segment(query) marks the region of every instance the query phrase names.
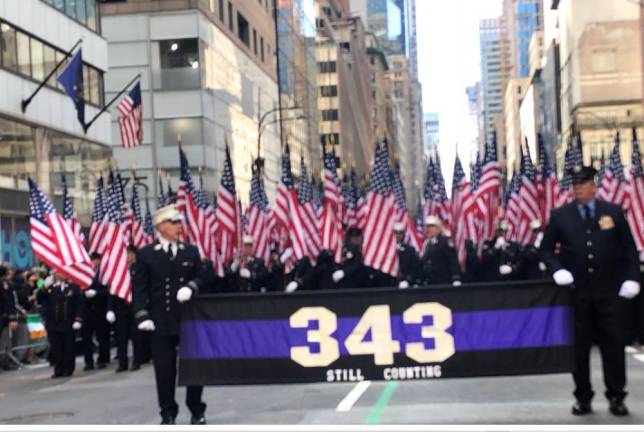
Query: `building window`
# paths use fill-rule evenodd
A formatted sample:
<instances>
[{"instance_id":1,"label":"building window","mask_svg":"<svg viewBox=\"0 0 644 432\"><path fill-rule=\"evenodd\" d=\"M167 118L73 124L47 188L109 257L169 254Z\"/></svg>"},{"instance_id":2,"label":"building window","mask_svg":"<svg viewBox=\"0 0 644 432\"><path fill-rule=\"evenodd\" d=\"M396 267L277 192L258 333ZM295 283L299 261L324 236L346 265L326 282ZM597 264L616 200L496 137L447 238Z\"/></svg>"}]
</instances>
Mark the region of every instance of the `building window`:
<instances>
[{"instance_id":1,"label":"building window","mask_svg":"<svg viewBox=\"0 0 644 432\"><path fill-rule=\"evenodd\" d=\"M178 118L174 119L155 120L156 137L160 145L173 147L177 145L177 141L178 135L181 135L182 145L197 145L204 144L203 133L203 123L202 118Z\"/></svg>"},{"instance_id":2,"label":"building window","mask_svg":"<svg viewBox=\"0 0 644 432\"><path fill-rule=\"evenodd\" d=\"M253 29L253 50L255 55L257 56L258 52L257 41L257 34L256 29Z\"/></svg>"},{"instance_id":3,"label":"building window","mask_svg":"<svg viewBox=\"0 0 644 432\"><path fill-rule=\"evenodd\" d=\"M66 52L58 49L39 39L15 28L7 22L0 21L0 64L2 68L19 74L37 81L42 81L65 56ZM103 73L85 62L82 67L88 70L89 76L93 76L100 91L84 94L85 101L93 105L101 106L103 102L102 82L103 78ZM65 62L58 69L56 74L45 84L51 88L62 90L56 79L65 69ZM89 78L85 78L85 87L89 85Z\"/></svg>"},{"instance_id":4,"label":"building window","mask_svg":"<svg viewBox=\"0 0 644 432\"><path fill-rule=\"evenodd\" d=\"M332 133L328 134L321 134L320 137L321 144L324 145L329 144L338 145L340 144L340 140L339 133Z\"/></svg>"},{"instance_id":5,"label":"building window","mask_svg":"<svg viewBox=\"0 0 644 432\"><path fill-rule=\"evenodd\" d=\"M261 61L263 62L265 61L264 46L264 41L263 37L260 36L260 53Z\"/></svg>"},{"instance_id":6,"label":"building window","mask_svg":"<svg viewBox=\"0 0 644 432\"><path fill-rule=\"evenodd\" d=\"M347 52L350 52L350 42L342 42L339 44L341 49Z\"/></svg>"},{"instance_id":7,"label":"building window","mask_svg":"<svg viewBox=\"0 0 644 432\"><path fill-rule=\"evenodd\" d=\"M338 87L334 85L332 86L321 86L320 89L320 93L321 97L337 97L338 93L337 88Z\"/></svg>"},{"instance_id":8,"label":"building window","mask_svg":"<svg viewBox=\"0 0 644 432\"><path fill-rule=\"evenodd\" d=\"M334 73L336 72L337 64L335 61L330 61L326 62L320 62L318 63L319 67L319 72L322 73Z\"/></svg>"},{"instance_id":9,"label":"building window","mask_svg":"<svg viewBox=\"0 0 644 432\"><path fill-rule=\"evenodd\" d=\"M224 11L224 0L219 0L218 4L219 6L219 20L223 23L225 19L224 16L225 12Z\"/></svg>"},{"instance_id":10,"label":"building window","mask_svg":"<svg viewBox=\"0 0 644 432\"><path fill-rule=\"evenodd\" d=\"M325 121L337 121L338 119L338 110L336 109L333 109L329 110L322 110L322 120Z\"/></svg>"},{"instance_id":11,"label":"building window","mask_svg":"<svg viewBox=\"0 0 644 432\"><path fill-rule=\"evenodd\" d=\"M237 29L239 38L246 46L250 48L250 34L249 23L241 13L237 12Z\"/></svg>"},{"instance_id":12,"label":"building window","mask_svg":"<svg viewBox=\"0 0 644 432\"><path fill-rule=\"evenodd\" d=\"M98 30L97 7L97 0L44 0L49 4L76 21L96 32Z\"/></svg>"},{"instance_id":13,"label":"building window","mask_svg":"<svg viewBox=\"0 0 644 432\"><path fill-rule=\"evenodd\" d=\"M234 16L233 11L233 6L231 2L229 0L228 5L228 21L229 29L230 31L234 31L234 27L233 16Z\"/></svg>"},{"instance_id":14,"label":"building window","mask_svg":"<svg viewBox=\"0 0 644 432\"><path fill-rule=\"evenodd\" d=\"M201 88L201 67L199 55L199 44L198 39L194 38L188 39L175 39L159 41L160 71L153 71L153 83L155 89L173 90Z\"/></svg>"}]
</instances>

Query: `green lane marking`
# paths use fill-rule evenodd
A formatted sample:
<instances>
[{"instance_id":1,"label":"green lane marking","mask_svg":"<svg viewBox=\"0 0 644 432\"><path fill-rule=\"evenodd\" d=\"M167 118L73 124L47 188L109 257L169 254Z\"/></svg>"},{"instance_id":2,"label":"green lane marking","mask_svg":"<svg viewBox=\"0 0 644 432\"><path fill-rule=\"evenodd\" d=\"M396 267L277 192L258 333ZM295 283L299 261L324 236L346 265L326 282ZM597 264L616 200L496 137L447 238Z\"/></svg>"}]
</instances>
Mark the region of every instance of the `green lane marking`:
<instances>
[{"instance_id":1,"label":"green lane marking","mask_svg":"<svg viewBox=\"0 0 644 432\"><path fill-rule=\"evenodd\" d=\"M384 410L392 396L399 384L399 381L390 381L384 389L376 403L373 407L369 415L365 420L365 424L372 425L378 424Z\"/></svg>"}]
</instances>

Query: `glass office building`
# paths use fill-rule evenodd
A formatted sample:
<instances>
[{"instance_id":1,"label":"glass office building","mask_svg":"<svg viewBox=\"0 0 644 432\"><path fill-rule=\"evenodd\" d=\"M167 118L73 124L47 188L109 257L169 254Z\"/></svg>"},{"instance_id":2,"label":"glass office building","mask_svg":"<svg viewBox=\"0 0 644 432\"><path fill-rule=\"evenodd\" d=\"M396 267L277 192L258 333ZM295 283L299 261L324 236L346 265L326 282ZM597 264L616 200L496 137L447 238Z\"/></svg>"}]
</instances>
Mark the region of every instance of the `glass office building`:
<instances>
[{"instance_id":1,"label":"glass office building","mask_svg":"<svg viewBox=\"0 0 644 432\"><path fill-rule=\"evenodd\" d=\"M409 56L409 26L408 9L407 0L368 0L367 7L367 27L370 32L374 33L380 44L383 51L388 55L402 55Z\"/></svg>"}]
</instances>

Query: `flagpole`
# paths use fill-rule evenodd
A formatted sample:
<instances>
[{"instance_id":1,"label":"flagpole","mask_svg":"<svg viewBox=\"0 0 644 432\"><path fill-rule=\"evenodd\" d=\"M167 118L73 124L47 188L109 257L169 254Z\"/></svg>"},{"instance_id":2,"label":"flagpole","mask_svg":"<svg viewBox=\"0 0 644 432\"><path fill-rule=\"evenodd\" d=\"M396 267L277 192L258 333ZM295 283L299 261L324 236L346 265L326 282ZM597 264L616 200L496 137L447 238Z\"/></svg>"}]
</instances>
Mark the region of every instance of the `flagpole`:
<instances>
[{"instance_id":1,"label":"flagpole","mask_svg":"<svg viewBox=\"0 0 644 432\"><path fill-rule=\"evenodd\" d=\"M62 64L67 60L67 58L71 57L73 52L78 45L82 43L83 38L80 38L72 47L67 53L66 51L64 58L59 61L53 69L44 79L35 90L29 97L21 101L21 108L23 115L26 111L26 109L36 95L45 85L50 79L57 71Z\"/></svg>"},{"instance_id":2,"label":"flagpole","mask_svg":"<svg viewBox=\"0 0 644 432\"><path fill-rule=\"evenodd\" d=\"M141 78L141 73L139 73L117 94L87 123L84 126L84 131L86 134L88 130L101 114L105 112L120 96L124 94L131 85L139 79Z\"/></svg>"}]
</instances>

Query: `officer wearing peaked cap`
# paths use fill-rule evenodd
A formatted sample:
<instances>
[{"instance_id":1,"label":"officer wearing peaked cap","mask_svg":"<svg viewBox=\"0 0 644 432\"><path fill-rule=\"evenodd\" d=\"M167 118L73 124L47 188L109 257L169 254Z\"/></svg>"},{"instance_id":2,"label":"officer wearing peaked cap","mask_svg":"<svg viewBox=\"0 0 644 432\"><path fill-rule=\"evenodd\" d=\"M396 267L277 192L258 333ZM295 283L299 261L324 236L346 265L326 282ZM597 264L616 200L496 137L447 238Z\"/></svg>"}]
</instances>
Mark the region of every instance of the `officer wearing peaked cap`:
<instances>
[{"instance_id":1,"label":"officer wearing peaked cap","mask_svg":"<svg viewBox=\"0 0 644 432\"><path fill-rule=\"evenodd\" d=\"M158 209L152 217L158 233L158 240L138 251L132 277L133 287L133 305L136 322L139 330L151 332L151 345L162 424L174 424L178 411L178 406L175 400L175 392L180 320L180 304L188 301L206 284L205 280L208 276L207 266L201 260L197 247L179 241L182 217L174 204ZM203 387L189 386L187 390L186 403L192 415L191 424L206 424L204 415L206 407L202 400Z\"/></svg>"},{"instance_id":2,"label":"officer wearing peaked cap","mask_svg":"<svg viewBox=\"0 0 644 432\"><path fill-rule=\"evenodd\" d=\"M442 234L442 225L440 219L435 216L429 216L425 220L427 239L424 244L422 250L421 260L424 282L429 285L446 284L451 284L457 286L461 284L461 274L455 249L451 246L447 237Z\"/></svg>"},{"instance_id":3,"label":"officer wearing peaked cap","mask_svg":"<svg viewBox=\"0 0 644 432\"><path fill-rule=\"evenodd\" d=\"M538 280L546 278L546 266L541 260L539 250L543 237L543 228L540 220L534 220L530 222L531 237L530 242L520 248L518 271L520 280Z\"/></svg>"},{"instance_id":4,"label":"officer wearing peaked cap","mask_svg":"<svg viewBox=\"0 0 644 432\"><path fill-rule=\"evenodd\" d=\"M264 264L263 260L255 257L253 251L254 238L249 235L243 235L243 246L241 258L233 261L229 267L227 272L230 280L233 285L232 290L242 292L266 292L269 280L269 274Z\"/></svg>"},{"instance_id":5,"label":"officer wearing peaked cap","mask_svg":"<svg viewBox=\"0 0 644 432\"><path fill-rule=\"evenodd\" d=\"M639 264L634 241L623 212L619 206L595 199L596 187L594 180L596 172L592 167L573 167L572 177L574 201L551 212L550 221L546 229L541 246L541 255L558 286L571 286L575 316L574 326L575 342L575 369L574 376L576 401L572 409L573 415L584 415L592 412L591 401L594 394L590 379L590 352L593 342L597 342L601 352L606 390L605 395L609 401L610 412L618 417L630 414L624 404L626 380L625 366L623 316L626 304L625 299L633 298L640 291L639 276ZM555 253L556 247L561 252Z\"/></svg>"},{"instance_id":6,"label":"officer wearing peaked cap","mask_svg":"<svg viewBox=\"0 0 644 432\"><path fill-rule=\"evenodd\" d=\"M480 275L482 281L490 282L495 281L506 281L518 278L520 249L518 243L507 240L507 236L509 229L509 225L507 221L503 220L499 224L496 230L494 239L488 240L482 243L480 266L481 270Z\"/></svg>"},{"instance_id":7,"label":"officer wearing peaked cap","mask_svg":"<svg viewBox=\"0 0 644 432\"><path fill-rule=\"evenodd\" d=\"M400 289L404 289L419 284L419 275L420 261L415 249L405 242L405 223L396 223L394 226L394 232L396 237L399 262L399 279L398 286Z\"/></svg>"}]
</instances>

